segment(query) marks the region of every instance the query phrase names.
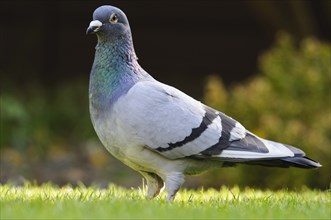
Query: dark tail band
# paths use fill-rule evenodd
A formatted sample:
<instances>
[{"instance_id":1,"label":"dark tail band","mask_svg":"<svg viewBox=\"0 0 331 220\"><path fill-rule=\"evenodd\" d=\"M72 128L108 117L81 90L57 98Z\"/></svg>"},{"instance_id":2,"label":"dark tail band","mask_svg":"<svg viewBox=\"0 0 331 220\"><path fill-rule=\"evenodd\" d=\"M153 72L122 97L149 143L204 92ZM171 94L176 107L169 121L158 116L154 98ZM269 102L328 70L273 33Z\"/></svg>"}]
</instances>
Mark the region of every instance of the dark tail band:
<instances>
[{"instance_id":1,"label":"dark tail band","mask_svg":"<svg viewBox=\"0 0 331 220\"><path fill-rule=\"evenodd\" d=\"M287 158L277 159L265 160L261 160L249 161L243 162L244 164L253 165L258 165L272 167L278 167L285 168L294 167L308 169L317 168L322 166L321 164L307 157L291 157Z\"/></svg>"},{"instance_id":2,"label":"dark tail band","mask_svg":"<svg viewBox=\"0 0 331 220\"><path fill-rule=\"evenodd\" d=\"M309 158L304 156L305 157L295 157L280 159L291 166L295 167L308 169L321 167L322 165L316 161L313 160Z\"/></svg>"}]
</instances>

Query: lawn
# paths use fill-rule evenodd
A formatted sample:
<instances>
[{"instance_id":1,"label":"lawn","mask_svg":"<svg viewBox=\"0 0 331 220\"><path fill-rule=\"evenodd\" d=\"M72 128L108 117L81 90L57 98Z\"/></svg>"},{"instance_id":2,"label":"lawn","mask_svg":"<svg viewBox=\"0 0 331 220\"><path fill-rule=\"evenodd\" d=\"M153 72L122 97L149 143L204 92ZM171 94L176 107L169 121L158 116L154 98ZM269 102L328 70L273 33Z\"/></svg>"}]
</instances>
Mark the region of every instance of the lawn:
<instances>
[{"instance_id":1,"label":"lawn","mask_svg":"<svg viewBox=\"0 0 331 220\"><path fill-rule=\"evenodd\" d=\"M144 198L144 189L125 189L111 184L107 189L101 189L97 187L86 187L82 185L75 187L70 186L60 187L49 184L38 186L28 183L21 187L16 187L9 185L0 185L1 219L118 219L178 219L182 218L189 219L291 219L330 219L331 210L330 191L311 190L304 188L295 192L286 190L274 191L251 189L228 188L224 187L220 189L180 190L174 202L166 202L164 193L152 201Z\"/></svg>"}]
</instances>

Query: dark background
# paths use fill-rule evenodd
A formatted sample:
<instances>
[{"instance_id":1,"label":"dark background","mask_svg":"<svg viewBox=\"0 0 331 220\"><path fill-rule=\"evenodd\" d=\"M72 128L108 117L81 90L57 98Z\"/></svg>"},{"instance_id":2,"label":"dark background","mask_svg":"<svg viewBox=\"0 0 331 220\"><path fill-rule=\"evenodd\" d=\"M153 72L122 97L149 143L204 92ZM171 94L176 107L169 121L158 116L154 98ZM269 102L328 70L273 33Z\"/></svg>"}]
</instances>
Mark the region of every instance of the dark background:
<instances>
[{"instance_id":1,"label":"dark background","mask_svg":"<svg viewBox=\"0 0 331 220\"><path fill-rule=\"evenodd\" d=\"M135 47L140 63L148 72L161 81L171 84L198 98L201 94L204 76L210 74L220 74L226 83L241 81L256 72L257 57L263 51L269 48L274 39L276 32L280 30L286 31L299 39L308 36L316 36L324 41L330 39L330 13L331 1L324 0L306 0L272 1L257 0L243 1L239 0L231 1L179 1L126 0L116 1L12 1L1 1L0 13L1 35L0 72L4 81L24 86L26 84L40 80L44 85L51 86L60 82L73 80L77 77L84 77L88 78L94 55L95 37L85 35L86 28L91 20L94 9L103 4L111 4L120 8L127 14L132 30Z\"/></svg>"}]
</instances>

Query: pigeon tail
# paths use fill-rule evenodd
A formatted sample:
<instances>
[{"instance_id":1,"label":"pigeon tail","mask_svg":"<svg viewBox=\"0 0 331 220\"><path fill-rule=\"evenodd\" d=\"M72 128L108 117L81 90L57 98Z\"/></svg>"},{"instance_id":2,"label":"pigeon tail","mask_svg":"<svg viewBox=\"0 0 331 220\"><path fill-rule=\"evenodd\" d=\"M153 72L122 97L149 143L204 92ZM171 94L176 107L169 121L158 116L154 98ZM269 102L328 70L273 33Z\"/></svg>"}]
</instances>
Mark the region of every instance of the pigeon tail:
<instances>
[{"instance_id":1,"label":"pigeon tail","mask_svg":"<svg viewBox=\"0 0 331 220\"><path fill-rule=\"evenodd\" d=\"M313 168L317 168L322 166L321 164L316 161L313 160L309 158L304 156L305 157L299 157L285 158L281 160L290 166L295 167L308 169Z\"/></svg>"},{"instance_id":2,"label":"pigeon tail","mask_svg":"<svg viewBox=\"0 0 331 220\"><path fill-rule=\"evenodd\" d=\"M259 165L263 166L274 167L281 167L286 168L293 167L309 169L310 168L316 168L321 167L321 164L307 157L305 157L305 153L301 150L295 147L285 144L279 143L261 138L247 131L246 136L242 139L233 141L219 153L214 149L207 149L200 155L194 157L198 159L203 159L210 158L223 161L223 167L235 166L237 164Z\"/></svg>"},{"instance_id":3,"label":"pigeon tail","mask_svg":"<svg viewBox=\"0 0 331 220\"><path fill-rule=\"evenodd\" d=\"M305 157L296 157L277 159L272 159L245 161L239 162L235 162L225 161L222 166L223 167L233 167L237 165L237 164L256 165L268 167L288 168L293 167L307 169L312 169L321 167L323 166L319 163L309 158L304 156Z\"/></svg>"},{"instance_id":4,"label":"pigeon tail","mask_svg":"<svg viewBox=\"0 0 331 220\"><path fill-rule=\"evenodd\" d=\"M271 143L281 145L293 152L294 156L289 157L275 158L250 158L252 159L247 158L245 159L241 158L240 160L236 159L231 159L235 161L227 160L224 162L223 167L229 167L234 166L238 164L257 165L269 167L273 167L286 168L293 167L307 169L318 168L322 166L321 164L305 156L305 153L301 150L292 146L269 141L269 145Z\"/></svg>"},{"instance_id":5,"label":"pigeon tail","mask_svg":"<svg viewBox=\"0 0 331 220\"><path fill-rule=\"evenodd\" d=\"M278 159L263 160L259 160L240 162L236 162L239 163L250 165L257 165L269 167L273 167L286 168L293 167L307 169L318 168L322 166L321 164L307 157L303 156L304 157L293 157ZM229 166L233 166L237 163L225 162L224 167Z\"/></svg>"}]
</instances>

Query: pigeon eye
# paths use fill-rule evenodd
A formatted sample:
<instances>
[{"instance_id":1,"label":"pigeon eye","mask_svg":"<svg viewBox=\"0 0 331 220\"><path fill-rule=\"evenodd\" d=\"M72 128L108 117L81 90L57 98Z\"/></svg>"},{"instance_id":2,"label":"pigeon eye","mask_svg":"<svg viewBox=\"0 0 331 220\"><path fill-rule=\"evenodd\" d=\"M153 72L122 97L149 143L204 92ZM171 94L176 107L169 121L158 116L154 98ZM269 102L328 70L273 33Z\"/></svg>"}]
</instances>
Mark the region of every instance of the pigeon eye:
<instances>
[{"instance_id":1,"label":"pigeon eye","mask_svg":"<svg viewBox=\"0 0 331 220\"><path fill-rule=\"evenodd\" d=\"M110 22L110 23L114 24L118 22L118 16L116 14L112 14L109 20Z\"/></svg>"}]
</instances>

